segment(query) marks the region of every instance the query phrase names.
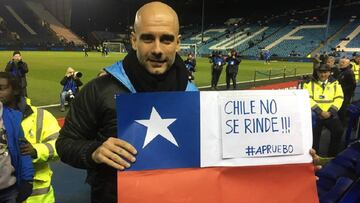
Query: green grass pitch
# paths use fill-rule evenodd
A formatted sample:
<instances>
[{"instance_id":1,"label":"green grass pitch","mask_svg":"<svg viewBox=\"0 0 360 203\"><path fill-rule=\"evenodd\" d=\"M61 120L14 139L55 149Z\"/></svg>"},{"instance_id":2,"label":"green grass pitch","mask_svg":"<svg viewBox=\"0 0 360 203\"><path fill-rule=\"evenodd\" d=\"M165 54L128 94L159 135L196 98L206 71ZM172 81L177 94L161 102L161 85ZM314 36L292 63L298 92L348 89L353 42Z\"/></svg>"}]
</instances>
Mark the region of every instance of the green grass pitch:
<instances>
[{"instance_id":1,"label":"green grass pitch","mask_svg":"<svg viewBox=\"0 0 360 203\"><path fill-rule=\"evenodd\" d=\"M67 68L70 66L83 73L82 81L85 83L94 78L95 78L100 69L110 65L124 57L124 54L112 53L107 57L101 56L101 53L95 52L90 52L88 57L85 57L83 52L57 52L35 51L21 51L22 56L24 61L28 63L29 69L29 73L27 74L28 90L28 95L31 100L33 105L39 106L59 103L59 94L62 88L60 81L64 75ZM250 81L254 79L254 70L265 71L270 69L274 72L282 72L284 67L288 70L292 70L295 68L298 75L311 72L312 67L312 63L290 62L273 62L270 64L264 64L263 61L243 60L239 68L238 81ZM195 82L198 87L210 85L211 73L211 66L207 58L197 58L197 70L195 74ZM1 70L4 71L7 62L11 59L12 51L0 51L0 62ZM218 84L225 83L224 69Z\"/></svg>"}]
</instances>

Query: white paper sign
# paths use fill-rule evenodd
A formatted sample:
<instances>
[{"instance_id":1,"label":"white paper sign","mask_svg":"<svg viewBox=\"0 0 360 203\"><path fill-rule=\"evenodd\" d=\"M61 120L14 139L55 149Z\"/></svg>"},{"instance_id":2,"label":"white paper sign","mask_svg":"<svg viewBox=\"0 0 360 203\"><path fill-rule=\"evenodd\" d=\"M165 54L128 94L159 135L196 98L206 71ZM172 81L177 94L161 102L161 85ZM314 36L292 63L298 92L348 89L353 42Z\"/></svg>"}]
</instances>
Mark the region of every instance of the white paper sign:
<instances>
[{"instance_id":1,"label":"white paper sign","mask_svg":"<svg viewBox=\"0 0 360 203\"><path fill-rule=\"evenodd\" d=\"M302 98L289 92L283 91L266 91L261 94L257 94L255 90L252 94L242 94L242 92L234 92L230 94L223 94L219 95L221 114L221 119L223 154L223 158L246 157L283 156L294 155L303 153L302 140L301 123L301 114L298 103Z\"/></svg>"},{"instance_id":2,"label":"white paper sign","mask_svg":"<svg viewBox=\"0 0 360 203\"><path fill-rule=\"evenodd\" d=\"M215 107L212 109L207 108L201 110L202 125L201 132L202 140L207 140L201 142L202 166L242 165L262 165L288 163L302 163L311 162L311 157L309 153L312 143L311 116L311 110L307 91L301 90L256 90L254 91L244 91L202 92L202 98L201 105Z\"/></svg>"}]
</instances>

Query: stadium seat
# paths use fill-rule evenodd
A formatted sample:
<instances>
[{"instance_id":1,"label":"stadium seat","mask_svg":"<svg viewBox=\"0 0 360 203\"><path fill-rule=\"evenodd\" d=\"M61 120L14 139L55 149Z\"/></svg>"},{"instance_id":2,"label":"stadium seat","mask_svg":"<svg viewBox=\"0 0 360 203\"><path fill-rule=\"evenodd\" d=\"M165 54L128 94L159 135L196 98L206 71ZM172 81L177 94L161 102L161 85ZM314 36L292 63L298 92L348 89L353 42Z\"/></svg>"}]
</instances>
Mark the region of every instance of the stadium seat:
<instances>
[{"instance_id":1,"label":"stadium seat","mask_svg":"<svg viewBox=\"0 0 360 203\"><path fill-rule=\"evenodd\" d=\"M338 155L320 170L315 173L320 178L317 182L318 193L320 201L322 203L338 202L345 194L351 188L353 188L353 183L358 181L360 174L360 142L354 143ZM356 196L351 198L357 198Z\"/></svg>"},{"instance_id":2,"label":"stadium seat","mask_svg":"<svg viewBox=\"0 0 360 203\"><path fill-rule=\"evenodd\" d=\"M340 200L339 203L351 203L360 202L360 180L357 180L345 194Z\"/></svg>"},{"instance_id":3,"label":"stadium seat","mask_svg":"<svg viewBox=\"0 0 360 203\"><path fill-rule=\"evenodd\" d=\"M349 113L349 119L347 128L345 136L345 139L346 145L350 143L351 141L351 136L353 128L353 124L357 122L360 115L360 102L357 102L352 104L347 108L347 110ZM355 139L359 138L358 137L357 133L355 136Z\"/></svg>"},{"instance_id":4,"label":"stadium seat","mask_svg":"<svg viewBox=\"0 0 360 203\"><path fill-rule=\"evenodd\" d=\"M340 177L336 182L336 184L332 187L330 191L329 191L325 194L319 197L320 203L334 203L338 202L351 186L353 182L353 180L349 178L345 177Z\"/></svg>"}]
</instances>

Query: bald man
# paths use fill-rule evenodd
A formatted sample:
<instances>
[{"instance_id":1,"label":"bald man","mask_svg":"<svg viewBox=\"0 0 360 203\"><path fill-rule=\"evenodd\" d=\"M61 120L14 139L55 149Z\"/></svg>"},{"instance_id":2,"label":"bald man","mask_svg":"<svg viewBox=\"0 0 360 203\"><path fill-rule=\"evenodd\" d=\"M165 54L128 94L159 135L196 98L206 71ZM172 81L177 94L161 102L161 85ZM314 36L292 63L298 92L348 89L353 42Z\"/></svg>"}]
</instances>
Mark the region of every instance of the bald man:
<instances>
[{"instance_id":1,"label":"bald man","mask_svg":"<svg viewBox=\"0 0 360 203\"><path fill-rule=\"evenodd\" d=\"M197 91L196 87L188 80L188 72L183 61L177 53L180 47L179 22L178 17L174 10L165 4L158 2L152 2L143 6L137 11L134 23L134 31L131 36L132 49L124 59L104 69L108 73L91 81L79 92L68 113L56 144L57 151L62 161L75 167L87 169L88 173L87 181L91 186L91 202L116 202L117 195L116 180L116 170L123 170L129 167L136 159L136 149L131 145L123 140L117 138L116 113L114 95L123 92L131 93L140 92L175 91Z\"/></svg>"},{"instance_id":2,"label":"bald man","mask_svg":"<svg viewBox=\"0 0 360 203\"><path fill-rule=\"evenodd\" d=\"M339 60L339 65L340 71L338 76L338 80L342 88L344 95L344 100L342 105L338 113L341 121L344 126L347 124L347 107L350 105L352 97L353 97L356 86L356 82L354 73L352 69L352 65L350 64L350 60L347 58L343 58Z\"/></svg>"}]
</instances>

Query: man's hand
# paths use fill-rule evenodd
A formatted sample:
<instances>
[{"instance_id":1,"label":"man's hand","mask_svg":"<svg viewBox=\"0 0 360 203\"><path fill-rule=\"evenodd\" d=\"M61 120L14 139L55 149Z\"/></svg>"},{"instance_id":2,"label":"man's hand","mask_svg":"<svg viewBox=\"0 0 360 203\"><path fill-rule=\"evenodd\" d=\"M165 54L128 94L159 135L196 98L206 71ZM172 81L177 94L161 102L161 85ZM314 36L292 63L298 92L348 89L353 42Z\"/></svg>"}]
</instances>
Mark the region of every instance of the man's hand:
<instances>
[{"instance_id":1,"label":"man's hand","mask_svg":"<svg viewBox=\"0 0 360 203\"><path fill-rule=\"evenodd\" d=\"M32 144L27 141L26 139L25 142L25 143L20 145L20 150L22 155L30 155L32 159L36 159L37 157L37 153L36 149L32 146Z\"/></svg>"},{"instance_id":2,"label":"man's hand","mask_svg":"<svg viewBox=\"0 0 360 203\"><path fill-rule=\"evenodd\" d=\"M310 155L311 155L313 159L313 163L316 169L317 170L321 169L320 161L320 157L317 155L315 150L314 149L310 149Z\"/></svg>"},{"instance_id":3,"label":"man's hand","mask_svg":"<svg viewBox=\"0 0 360 203\"><path fill-rule=\"evenodd\" d=\"M114 168L119 170L123 170L130 167L130 163L129 162L133 163L136 159L134 155L138 154L137 153L136 149L130 144L123 140L116 138L111 137L107 140L99 147L92 153L92 159L97 163L103 163L108 165Z\"/></svg>"},{"instance_id":4,"label":"man's hand","mask_svg":"<svg viewBox=\"0 0 360 203\"><path fill-rule=\"evenodd\" d=\"M320 165L320 157L317 155L315 150L314 149L310 149L310 155L312 156L313 160L313 164L315 168L315 171L319 170L323 167ZM315 178L318 180L318 177Z\"/></svg>"},{"instance_id":5,"label":"man's hand","mask_svg":"<svg viewBox=\"0 0 360 203\"><path fill-rule=\"evenodd\" d=\"M320 113L320 117L324 119L326 119L330 118L331 114L330 112L323 111Z\"/></svg>"}]
</instances>

